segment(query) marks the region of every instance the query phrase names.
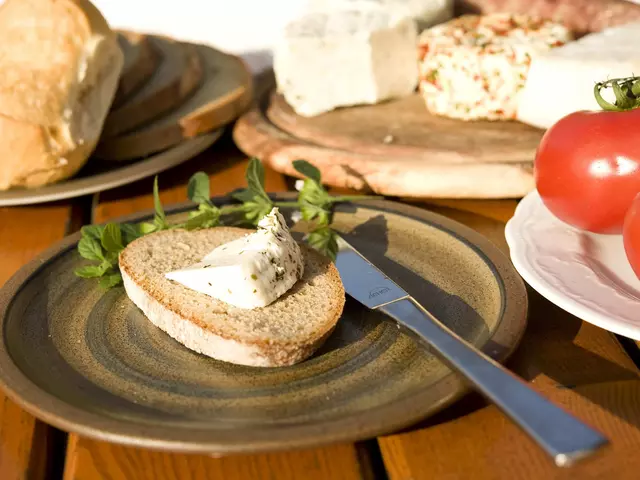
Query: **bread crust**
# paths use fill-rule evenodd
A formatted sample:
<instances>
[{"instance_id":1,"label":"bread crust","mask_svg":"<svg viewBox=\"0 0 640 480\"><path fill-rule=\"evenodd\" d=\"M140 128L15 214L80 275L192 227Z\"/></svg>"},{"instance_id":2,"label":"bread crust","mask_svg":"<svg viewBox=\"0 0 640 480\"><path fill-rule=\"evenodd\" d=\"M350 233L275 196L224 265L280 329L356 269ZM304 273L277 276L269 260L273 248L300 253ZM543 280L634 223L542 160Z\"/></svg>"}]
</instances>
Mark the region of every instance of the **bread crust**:
<instances>
[{"instance_id":1,"label":"bread crust","mask_svg":"<svg viewBox=\"0 0 640 480\"><path fill-rule=\"evenodd\" d=\"M123 62L123 55L119 47L116 36L98 10L87 0L7 0L0 8L0 30L2 37L0 44L0 157L3 161L0 177L0 190L16 187L36 187L64 179L76 173L87 161L97 142L107 112L114 96Z\"/></svg>"},{"instance_id":2,"label":"bread crust","mask_svg":"<svg viewBox=\"0 0 640 480\"><path fill-rule=\"evenodd\" d=\"M136 249L147 248L149 240L158 241L158 237L168 232L159 232L136 240L120 254L119 263L127 295L143 312L151 322L188 348L216 359L237 364L260 367L273 367L293 365L309 357L322 345L332 332L342 313L345 300L344 288L335 265L316 252L305 245L300 245L305 256L306 270L316 261L327 267L321 274L328 283L331 295L336 300L330 310L315 313L322 318L313 320L318 324L312 333L285 340L273 338L248 338L236 332L225 330L192 315L180 303L165 295L137 268L133 257ZM248 230L232 227L218 227L208 230L211 235L224 234L232 234L237 237L245 234ZM278 300L266 308L272 309L275 317L278 313ZM193 291L193 295L203 295Z\"/></svg>"}]
</instances>

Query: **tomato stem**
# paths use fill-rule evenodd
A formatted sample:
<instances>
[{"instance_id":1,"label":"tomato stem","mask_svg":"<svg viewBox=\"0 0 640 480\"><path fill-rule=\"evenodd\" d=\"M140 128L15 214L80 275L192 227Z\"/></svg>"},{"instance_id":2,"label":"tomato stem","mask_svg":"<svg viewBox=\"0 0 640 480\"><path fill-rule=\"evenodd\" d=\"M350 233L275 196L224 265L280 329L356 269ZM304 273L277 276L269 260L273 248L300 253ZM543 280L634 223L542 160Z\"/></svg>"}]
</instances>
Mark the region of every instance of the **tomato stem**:
<instances>
[{"instance_id":1,"label":"tomato stem","mask_svg":"<svg viewBox=\"0 0 640 480\"><path fill-rule=\"evenodd\" d=\"M640 77L628 77L624 78L610 79L604 82L599 82L594 85L594 95L599 106L606 111L614 111L618 112L627 111L640 107ZM610 103L601 96L601 91L607 88L612 88L615 98L615 103Z\"/></svg>"}]
</instances>

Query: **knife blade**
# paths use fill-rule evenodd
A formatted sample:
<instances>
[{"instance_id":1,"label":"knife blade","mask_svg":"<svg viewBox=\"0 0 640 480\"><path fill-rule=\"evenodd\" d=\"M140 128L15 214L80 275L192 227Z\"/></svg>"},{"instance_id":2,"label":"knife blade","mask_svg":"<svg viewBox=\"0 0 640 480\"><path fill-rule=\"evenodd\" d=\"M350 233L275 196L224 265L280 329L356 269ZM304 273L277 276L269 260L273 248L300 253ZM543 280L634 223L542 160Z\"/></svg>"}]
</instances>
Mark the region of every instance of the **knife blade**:
<instances>
[{"instance_id":1,"label":"knife blade","mask_svg":"<svg viewBox=\"0 0 640 480\"><path fill-rule=\"evenodd\" d=\"M581 459L591 455L608 443L607 439L597 431L583 423L530 388L526 383L497 362L475 348L446 327L397 284L376 267L342 237L338 236L338 251L335 262L348 295L370 309L380 311L392 318L415 338L427 345L447 364L464 377L482 394L497 406L536 442L561 467L569 466Z\"/></svg>"}]
</instances>

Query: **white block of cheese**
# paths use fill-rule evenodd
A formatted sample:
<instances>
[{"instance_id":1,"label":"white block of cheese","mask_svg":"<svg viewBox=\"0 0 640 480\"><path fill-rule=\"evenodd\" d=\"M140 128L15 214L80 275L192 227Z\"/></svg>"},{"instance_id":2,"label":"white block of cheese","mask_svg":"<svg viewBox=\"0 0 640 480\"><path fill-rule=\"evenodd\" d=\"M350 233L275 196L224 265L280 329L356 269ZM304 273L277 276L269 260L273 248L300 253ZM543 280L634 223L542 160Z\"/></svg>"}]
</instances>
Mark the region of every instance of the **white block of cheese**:
<instances>
[{"instance_id":1,"label":"white block of cheese","mask_svg":"<svg viewBox=\"0 0 640 480\"><path fill-rule=\"evenodd\" d=\"M358 11L312 12L292 21L287 25L274 51L274 68L278 89L296 112L304 116L313 116L339 107L363 104L374 104L388 99L409 95L415 90L418 80L418 68L416 54L417 31L414 20L404 17L400 17L378 9Z\"/></svg>"},{"instance_id":2,"label":"white block of cheese","mask_svg":"<svg viewBox=\"0 0 640 480\"><path fill-rule=\"evenodd\" d=\"M568 114L583 110L600 110L593 93L594 83L608 79L640 75L640 23L632 23L617 27L613 27L597 33L590 34L578 40L552 50L548 53L533 59L525 85L520 95L517 116L518 120L536 127L546 129ZM611 92L606 92L605 98L611 102Z\"/></svg>"},{"instance_id":3,"label":"white block of cheese","mask_svg":"<svg viewBox=\"0 0 640 480\"><path fill-rule=\"evenodd\" d=\"M407 16L414 19L417 23L419 31L449 20L453 17L454 9L454 0L308 0L307 7L309 11L361 10L368 8L380 8L392 14L400 16Z\"/></svg>"}]
</instances>

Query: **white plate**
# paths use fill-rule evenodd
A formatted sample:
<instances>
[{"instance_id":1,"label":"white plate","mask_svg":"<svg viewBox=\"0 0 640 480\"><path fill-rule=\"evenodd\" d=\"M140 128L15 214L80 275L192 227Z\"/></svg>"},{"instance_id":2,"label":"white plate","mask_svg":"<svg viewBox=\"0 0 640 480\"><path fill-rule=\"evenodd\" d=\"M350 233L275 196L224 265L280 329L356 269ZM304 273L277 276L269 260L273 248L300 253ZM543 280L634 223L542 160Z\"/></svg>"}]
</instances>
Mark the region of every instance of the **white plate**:
<instances>
[{"instance_id":1,"label":"white plate","mask_svg":"<svg viewBox=\"0 0 640 480\"><path fill-rule=\"evenodd\" d=\"M512 219L506 225L506 238L510 249L512 262L525 281L546 298L568 312L592 324L621 335L640 340L640 282L632 270L626 258L621 235L596 235L576 229L558 220L544 205L538 193L534 191L526 196L519 204Z\"/></svg>"}]
</instances>

